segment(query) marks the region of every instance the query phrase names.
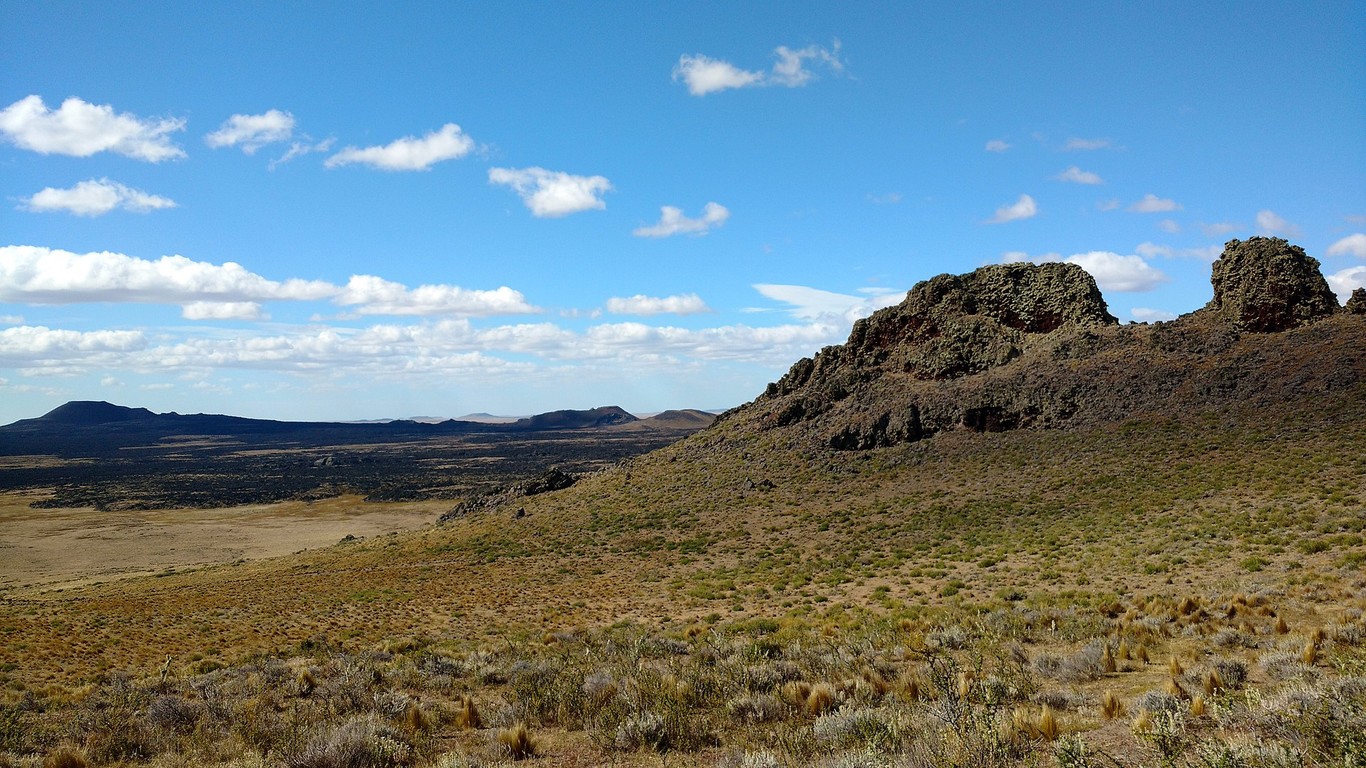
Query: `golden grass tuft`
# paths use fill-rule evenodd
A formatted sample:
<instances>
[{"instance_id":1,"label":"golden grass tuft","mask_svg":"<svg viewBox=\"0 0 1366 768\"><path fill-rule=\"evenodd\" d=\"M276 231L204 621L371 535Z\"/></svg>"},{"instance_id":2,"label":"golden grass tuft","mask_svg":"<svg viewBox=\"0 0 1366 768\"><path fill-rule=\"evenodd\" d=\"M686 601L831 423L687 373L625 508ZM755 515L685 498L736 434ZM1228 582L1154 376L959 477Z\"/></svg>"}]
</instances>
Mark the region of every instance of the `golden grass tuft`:
<instances>
[{"instance_id":1,"label":"golden grass tuft","mask_svg":"<svg viewBox=\"0 0 1366 768\"><path fill-rule=\"evenodd\" d=\"M1283 616L1278 616L1274 626L1274 630L1276 634L1283 635L1288 634L1290 630L1289 626Z\"/></svg>"},{"instance_id":2,"label":"golden grass tuft","mask_svg":"<svg viewBox=\"0 0 1366 768\"><path fill-rule=\"evenodd\" d=\"M835 690L829 683L818 683L812 687L805 703L805 710L812 715L821 715L833 709L835 702Z\"/></svg>"},{"instance_id":3,"label":"golden grass tuft","mask_svg":"<svg viewBox=\"0 0 1366 768\"><path fill-rule=\"evenodd\" d=\"M1039 727L1031 709L1026 706L1018 706L1011 711L1010 732L1014 740L1021 738L1028 740L1034 740L1040 738Z\"/></svg>"},{"instance_id":4,"label":"golden grass tuft","mask_svg":"<svg viewBox=\"0 0 1366 768\"><path fill-rule=\"evenodd\" d=\"M922 693L922 681L919 674L910 670L908 670L901 675L899 680L901 691L906 700L911 701L918 701Z\"/></svg>"},{"instance_id":5,"label":"golden grass tuft","mask_svg":"<svg viewBox=\"0 0 1366 768\"><path fill-rule=\"evenodd\" d=\"M432 724L430 717L417 701L410 703L405 712L403 722L404 726L409 732L416 733L424 733L431 730Z\"/></svg>"},{"instance_id":6,"label":"golden grass tuft","mask_svg":"<svg viewBox=\"0 0 1366 768\"><path fill-rule=\"evenodd\" d=\"M1205 698L1198 695L1192 698L1190 704L1190 714L1194 717L1202 717L1206 712L1207 708Z\"/></svg>"},{"instance_id":7,"label":"golden grass tuft","mask_svg":"<svg viewBox=\"0 0 1366 768\"><path fill-rule=\"evenodd\" d=\"M468 730L476 730L483 727L482 718L473 697L468 695L462 695L457 703L455 722L457 728Z\"/></svg>"},{"instance_id":8,"label":"golden grass tuft","mask_svg":"<svg viewBox=\"0 0 1366 768\"><path fill-rule=\"evenodd\" d=\"M976 681L976 674L969 670L966 670L960 673L958 680L958 695L961 700L967 700L971 694L973 686Z\"/></svg>"},{"instance_id":9,"label":"golden grass tuft","mask_svg":"<svg viewBox=\"0 0 1366 768\"><path fill-rule=\"evenodd\" d=\"M1323 627L1319 627L1314 629L1310 636L1310 641L1316 645L1322 643L1326 637L1326 633Z\"/></svg>"},{"instance_id":10,"label":"golden grass tuft","mask_svg":"<svg viewBox=\"0 0 1366 768\"><path fill-rule=\"evenodd\" d=\"M1146 709L1140 709L1137 715L1131 724L1131 729L1133 733L1138 734L1149 733L1153 728L1153 723L1151 715Z\"/></svg>"},{"instance_id":11,"label":"golden grass tuft","mask_svg":"<svg viewBox=\"0 0 1366 768\"><path fill-rule=\"evenodd\" d=\"M1101 702L1101 715L1102 719L1108 721L1116 718L1122 716L1124 712L1124 708L1122 703L1118 696L1112 691L1106 690L1103 695Z\"/></svg>"},{"instance_id":12,"label":"golden grass tuft","mask_svg":"<svg viewBox=\"0 0 1366 768\"><path fill-rule=\"evenodd\" d=\"M1301 655L1301 659L1305 665L1310 666L1316 665L1318 658L1318 646L1312 639L1304 645Z\"/></svg>"},{"instance_id":13,"label":"golden grass tuft","mask_svg":"<svg viewBox=\"0 0 1366 768\"><path fill-rule=\"evenodd\" d=\"M1050 742L1055 741L1060 734L1060 726L1052 708L1048 705L1044 705L1038 721L1038 729L1041 737Z\"/></svg>"},{"instance_id":14,"label":"golden grass tuft","mask_svg":"<svg viewBox=\"0 0 1366 768\"><path fill-rule=\"evenodd\" d=\"M1184 669L1177 657L1173 655L1170 658L1168 666L1168 671L1173 678L1180 676L1184 671Z\"/></svg>"},{"instance_id":15,"label":"golden grass tuft","mask_svg":"<svg viewBox=\"0 0 1366 768\"><path fill-rule=\"evenodd\" d=\"M84 752L77 748L70 746L62 746L47 755L44 759L42 764L43 768L87 768L90 764Z\"/></svg>"},{"instance_id":16,"label":"golden grass tuft","mask_svg":"<svg viewBox=\"0 0 1366 768\"><path fill-rule=\"evenodd\" d=\"M1111 651L1108 643L1106 643L1103 648L1102 656L1100 661L1103 672L1107 674L1114 674L1117 670L1117 664L1114 656Z\"/></svg>"},{"instance_id":17,"label":"golden grass tuft","mask_svg":"<svg viewBox=\"0 0 1366 768\"><path fill-rule=\"evenodd\" d=\"M497 734L497 742L502 745L509 756L514 760L528 759L537 756L539 747L536 740L532 735L524 723L519 722L510 728L500 729Z\"/></svg>"},{"instance_id":18,"label":"golden grass tuft","mask_svg":"<svg viewBox=\"0 0 1366 768\"><path fill-rule=\"evenodd\" d=\"M1175 678L1168 678L1164 688L1165 692L1173 696L1183 699L1189 698L1189 694L1180 685Z\"/></svg>"},{"instance_id":19,"label":"golden grass tuft","mask_svg":"<svg viewBox=\"0 0 1366 768\"><path fill-rule=\"evenodd\" d=\"M878 671L871 667L864 667L861 671L861 677L879 698L886 695L893 689L893 685Z\"/></svg>"},{"instance_id":20,"label":"golden grass tuft","mask_svg":"<svg viewBox=\"0 0 1366 768\"><path fill-rule=\"evenodd\" d=\"M1203 680L1203 688L1207 696L1215 696L1222 692L1226 686L1218 670L1214 669L1209 672Z\"/></svg>"},{"instance_id":21,"label":"golden grass tuft","mask_svg":"<svg viewBox=\"0 0 1366 768\"><path fill-rule=\"evenodd\" d=\"M1115 654L1118 659L1123 660L1127 660L1131 659L1132 652L1127 641L1122 639Z\"/></svg>"},{"instance_id":22,"label":"golden grass tuft","mask_svg":"<svg viewBox=\"0 0 1366 768\"><path fill-rule=\"evenodd\" d=\"M1149 663L1149 653L1145 644L1138 644L1133 651L1133 658L1141 662L1145 665Z\"/></svg>"},{"instance_id":23,"label":"golden grass tuft","mask_svg":"<svg viewBox=\"0 0 1366 768\"><path fill-rule=\"evenodd\" d=\"M782 699L792 706L804 709L812 691L812 685L805 681L790 681L782 685L780 691L780 695Z\"/></svg>"}]
</instances>

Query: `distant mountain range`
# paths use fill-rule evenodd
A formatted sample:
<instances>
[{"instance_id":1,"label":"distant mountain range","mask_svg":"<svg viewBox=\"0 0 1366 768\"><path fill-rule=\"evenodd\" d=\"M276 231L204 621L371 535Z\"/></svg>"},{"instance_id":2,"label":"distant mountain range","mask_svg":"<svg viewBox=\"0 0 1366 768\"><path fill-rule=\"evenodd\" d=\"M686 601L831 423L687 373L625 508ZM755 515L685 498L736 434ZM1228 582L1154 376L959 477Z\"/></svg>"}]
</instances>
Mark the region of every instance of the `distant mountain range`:
<instances>
[{"instance_id":1,"label":"distant mountain range","mask_svg":"<svg viewBox=\"0 0 1366 768\"><path fill-rule=\"evenodd\" d=\"M467 420L402 420L367 422L299 422L256 419L217 414L155 413L147 409L123 406L102 401L71 401L37 418L20 420L0 428L0 455L53 454L57 455L90 454L92 445L104 451L186 437L229 437L249 442L253 439L295 439L305 443L340 441L407 439L455 434L535 432L612 428L638 430L694 430L709 426L715 415L698 410L668 411L643 420L614 405L584 410L561 410L513 420L477 413Z\"/></svg>"}]
</instances>

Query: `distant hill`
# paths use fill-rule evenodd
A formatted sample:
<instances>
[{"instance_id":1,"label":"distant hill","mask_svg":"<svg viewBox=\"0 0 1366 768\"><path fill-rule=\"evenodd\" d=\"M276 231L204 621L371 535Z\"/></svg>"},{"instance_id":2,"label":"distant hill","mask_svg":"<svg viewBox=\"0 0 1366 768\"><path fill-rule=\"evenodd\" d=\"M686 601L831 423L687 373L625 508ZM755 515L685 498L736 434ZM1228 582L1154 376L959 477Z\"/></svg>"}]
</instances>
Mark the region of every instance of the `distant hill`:
<instances>
[{"instance_id":1,"label":"distant hill","mask_svg":"<svg viewBox=\"0 0 1366 768\"><path fill-rule=\"evenodd\" d=\"M575 429L602 427L631 423L638 420L635 416L617 406L606 406L585 410L558 410L518 420L507 426L511 429L522 430Z\"/></svg>"},{"instance_id":2,"label":"distant hill","mask_svg":"<svg viewBox=\"0 0 1366 768\"><path fill-rule=\"evenodd\" d=\"M679 410L667 410L646 418L642 418L635 421L611 426L613 431L655 430L699 430L710 426L717 418L716 414L694 409L683 409Z\"/></svg>"}]
</instances>

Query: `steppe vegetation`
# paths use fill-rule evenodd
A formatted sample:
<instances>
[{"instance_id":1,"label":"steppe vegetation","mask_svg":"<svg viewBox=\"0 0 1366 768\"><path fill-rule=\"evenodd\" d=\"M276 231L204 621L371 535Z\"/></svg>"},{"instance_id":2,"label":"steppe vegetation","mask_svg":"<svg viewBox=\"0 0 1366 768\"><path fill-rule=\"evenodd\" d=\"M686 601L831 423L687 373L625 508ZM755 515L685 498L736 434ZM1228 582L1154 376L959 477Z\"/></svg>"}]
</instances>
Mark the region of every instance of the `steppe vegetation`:
<instances>
[{"instance_id":1,"label":"steppe vegetation","mask_svg":"<svg viewBox=\"0 0 1366 768\"><path fill-rule=\"evenodd\" d=\"M1160 327L1109 326L1102 302L1073 322L1058 297L1099 297L1089 277L1069 267L994 267L918 285L906 302L856 326L849 345L801 362L764 396L694 436L548 493L474 505L431 529L352 541L296 555L66 589L8 594L0 605L0 764L313 767L546 765L897 766L1363 766L1366 752L1366 320L1319 301L1312 317L1258 287L1318 270L1302 251L1262 238L1228 247L1211 310ZM946 367L979 372L934 379ZM1229 324L1257 321L1255 334ZM1313 299L1328 289L1299 285Z\"/></svg>"}]
</instances>

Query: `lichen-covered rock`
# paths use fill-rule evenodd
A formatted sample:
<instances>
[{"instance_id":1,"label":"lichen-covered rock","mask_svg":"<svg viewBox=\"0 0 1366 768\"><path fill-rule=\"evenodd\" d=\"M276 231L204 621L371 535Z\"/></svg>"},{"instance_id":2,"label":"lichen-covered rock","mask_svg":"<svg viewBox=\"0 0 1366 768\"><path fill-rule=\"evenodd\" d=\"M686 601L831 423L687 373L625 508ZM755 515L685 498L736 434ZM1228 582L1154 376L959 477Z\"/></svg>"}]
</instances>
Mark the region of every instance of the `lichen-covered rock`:
<instances>
[{"instance_id":1,"label":"lichen-covered rock","mask_svg":"<svg viewBox=\"0 0 1366 768\"><path fill-rule=\"evenodd\" d=\"M1303 249L1279 238L1254 237L1244 241L1232 240L1227 243L1221 256L1212 266L1213 299L1205 308L1220 316L1238 331L1257 332L1278 332L1301 326L1332 314L1338 309L1337 300L1320 271L1320 263L1305 253Z\"/></svg>"},{"instance_id":2,"label":"lichen-covered rock","mask_svg":"<svg viewBox=\"0 0 1366 768\"><path fill-rule=\"evenodd\" d=\"M1351 314L1366 315L1366 288L1357 287L1353 292L1344 306L1345 310Z\"/></svg>"},{"instance_id":3,"label":"lichen-covered rock","mask_svg":"<svg viewBox=\"0 0 1366 768\"><path fill-rule=\"evenodd\" d=\"M1021 263L986 266L965 275L941 275L916 285L901 303L855 323L844 354L862 367L885 362L924 379L944 379L973 374L1007 363L1019 355L1025 335L1048 333L1064 325L1114 325L1118 321L1110 314L1093 278L1077 265L1061 263L1035 264Z\"/></svg>"}]
</instances>

